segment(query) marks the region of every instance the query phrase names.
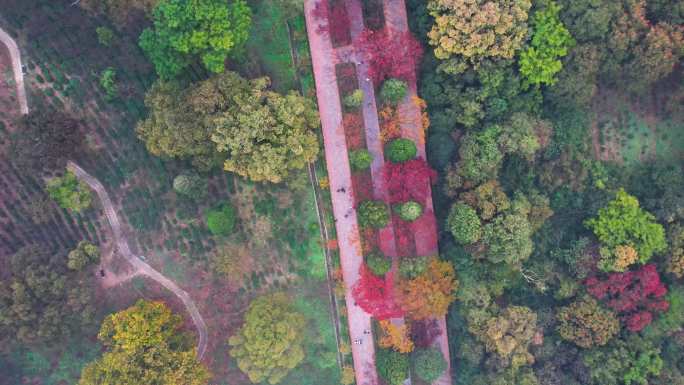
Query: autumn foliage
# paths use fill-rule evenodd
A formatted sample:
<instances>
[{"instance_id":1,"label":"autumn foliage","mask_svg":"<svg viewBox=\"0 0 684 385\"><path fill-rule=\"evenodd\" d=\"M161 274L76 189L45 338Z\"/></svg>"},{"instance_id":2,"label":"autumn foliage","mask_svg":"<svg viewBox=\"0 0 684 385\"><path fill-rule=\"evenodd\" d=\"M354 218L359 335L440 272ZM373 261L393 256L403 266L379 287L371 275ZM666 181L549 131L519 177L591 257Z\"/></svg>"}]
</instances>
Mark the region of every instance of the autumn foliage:
<instances>
[{"instance_id":1,"label":"autumn foliage","mask_svg":"<svg viewBox=\"0 0 684 385\"><path fill-rule=\"evenodd\" d=\"M409 335L409 330L406 324L396 325L388 320L381 320L379 323L381 334L377 344L383 348L391 348L401 353L408 353L414 350L414 344Z\"/></svg>"},{"instance_id":2,"label":"autumn foliage","mask_svg":"<svg viewBox=\"0 0 684 385\"><path fill-rule=\"evenodd\" d=\"M366 28L357 38L354 43L355 48L369 65L369 75L376 85L388 78L402 79L408 82L416 81L415 69L423 54L422 45L408 32L388 32L387 28L375 32Z\"/></svg>"},{"instance_id":3,"label":"autumn foliage","mask_svg":"<svg viewBox=\"0 0 684 385\"><path fill-rule=\"evenodd\" d=\"M660 279L655 264L649 264L636 271L609 274L605 280L594 276L587 279L585 283L588 291L592 296L602 301L610 308L620 315L623 322L630 331L637 332L652 322L654 313L667 311L670 305L664 298L668 290Z\"/></svg>"},{"instance_id":4,"label":"autumn foliage","mask_svg":"<svg viewBox=\"0 0 684 385\"><path fill-rule=\"evenodd\" d=\"M402 308L413 320L422 320L431 318L444 316L447 312L448 307L455 299L454 293L458 285L453 267L449 262L434 259L430 263L424 273L414 279L402 281L399 286L398 295Z\"/></svg>"},{"instance_id":5,"label":"autumn foliage","mask_svg":"<svg viewBox=\"0 0 684 385\"><path fill-rule=\"evenodd\" d=\"M383 278L376 276L364 265L360 269L360 278L352 289L352 295L357 305L377 319L381 320L403 316L403 312L396 302L394 296L394 275L392 271L388 272Z\"/></svg>"},{"instance_id":6,"label":"autumn foliage","mask_svg":"<svg viewBox=\"0 0 684 385\"><path fill-rule=\"evenodd\" d=\"M430 193L430 185L436 181L437 173L422 158L418 158L401 163L394 163L386 162L384 169L384 173L390 200L392 204L405 202L410 200L423 203Z\"/></svg>"},{"instance_id":7,"label":"autumn foliage","mask_svg":"<svg viewBox=\"0 0 684 385\"><path fill-rule=\"evenodd\" d=\"M426 348L431 346L437 337L441 336L441 330L436 320L432 319L433 320L422 320L411 322L411 339L417 348Z\"/></svg>"},{"instance_id":8,"label":"autumn foliage","mask_svg":"<svg viewBox=\"0 0 684 385\"><path fill-rule=\"evenodd\" d=\"M317 2L312 12L315 19L320 20L327 20L327 24L319 24L317 33L326 33L330 36L332 43L335 47L351 43L351 38L349 26L349 17L344 2L331 0L333 1L323 1Z\"/></svg>"}]
</instances>

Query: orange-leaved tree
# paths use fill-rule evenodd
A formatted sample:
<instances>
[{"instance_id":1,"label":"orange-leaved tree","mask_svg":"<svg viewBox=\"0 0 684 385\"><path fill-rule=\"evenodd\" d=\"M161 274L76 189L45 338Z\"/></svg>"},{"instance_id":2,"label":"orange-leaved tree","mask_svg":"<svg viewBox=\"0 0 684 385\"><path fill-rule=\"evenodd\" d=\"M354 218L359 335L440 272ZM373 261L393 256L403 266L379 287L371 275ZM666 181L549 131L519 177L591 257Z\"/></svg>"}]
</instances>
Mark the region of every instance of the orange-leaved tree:
<instances>
[{"instance_id":1,"label":"orange-leaved tree","mask_svg":"<svg viewBox=\"0 0 684 385\"><path fill-rule=\"evenodd\" d=\"M409 331L406 324L398 325L393 324L390 320L380 320L379 323L381 334L377 344L383 348L391 348L401 353L408 353L414 350L414 344L409 335Z\"/></svg>"},{"instance_id":2,"label":"orange-leaved tree","mask_svg":"<svg viewBox=\"0 0 684 385\"><path fill-rule=\"evenodd\" d=\"M453 267L449 262L433 259L429 264L425 272L413 279L405 280L400 281L397 287L398 296L401 307L412 319L419 320L443 316L446 314L449 304L455 300L454 293L458 286Z\"/></svg>"}]
</instances>

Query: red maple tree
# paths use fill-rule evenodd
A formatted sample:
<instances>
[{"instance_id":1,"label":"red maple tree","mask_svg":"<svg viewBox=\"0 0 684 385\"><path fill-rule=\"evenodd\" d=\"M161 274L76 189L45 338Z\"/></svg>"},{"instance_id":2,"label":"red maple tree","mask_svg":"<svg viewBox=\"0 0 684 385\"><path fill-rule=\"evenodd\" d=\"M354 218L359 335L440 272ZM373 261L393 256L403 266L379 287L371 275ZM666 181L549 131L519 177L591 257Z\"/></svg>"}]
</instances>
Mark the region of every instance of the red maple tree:
<instances>
[{"instance_id":1,"label":"red maple tree","mask_svg":"<svg viewBox=\"0 0 684 385\"><path fill-rule=\"evenodd\" d=\"M393 272L391 271L385 274L384 279L373 274L364 263L359 270L360 275L359 279L352 289L352 295L357 305L377 319L380 320L404 316L403 312L395 300L393 287L394 281Z\"/></svg>"},{"instance_id":2,"label":"red maple tree","mask_svg":"<svg viewBox=\"0 0 684 385\"><path fill-rule=\"evenodd\" d=\"M430 185L436 181L437 175L436 171L431 168L423 158L417 158L405 162L399 163L386 162L384 166L384 174L389 196L390 204L403 203L411 200L423 204L430 193Z\"/></svg>"},{"instance_id":3,"label":"red maple tree","mask_svg":"<svg viewBox=\"0 0 684 385\"><path fill-rule=\"evenodd\" d=\"M386 28L378 31L366 29L354 40L354 47L369 65L369 75L376 85L388 78L396 78L411 82L416 81L416 67L422 57L423 49L421 45L410 32L391 31Z\"/></svg>"},{"instance_id":4,"label":"red maple tree","mask_svg":"<svg viewBox=\"0 0 684 385\"><path fill-rule=\"evenodd\" d=\"M611 273L604 279L600 279L596 276L588 278L585 282L588 292L596 298L603 301L609 307L618 313L629 330L635 332L640 331L652 321L654 313L667 311L670 305L664 298L668 290L660 279L655 264L647 264L638 270L621 273Z\"/></svg>"}]
</instances>

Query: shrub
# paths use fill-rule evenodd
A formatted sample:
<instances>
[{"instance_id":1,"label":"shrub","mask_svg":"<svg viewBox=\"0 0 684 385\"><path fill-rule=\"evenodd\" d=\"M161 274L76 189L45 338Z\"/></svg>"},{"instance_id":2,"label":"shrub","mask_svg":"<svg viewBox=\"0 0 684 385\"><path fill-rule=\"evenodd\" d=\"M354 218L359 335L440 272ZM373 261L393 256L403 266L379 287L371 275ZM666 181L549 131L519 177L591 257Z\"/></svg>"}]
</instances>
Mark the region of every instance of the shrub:
<instances>
[{"instance_id":1,"label":"shrub","mask_svg":"<svg viewBox=\"0 0 684 385\"><path fill-rule=\"evenodd\" d=\"M438 174L421 158L417 158L401 163L397 163L385 162L384 175L390 201L393 204L406 202L410 200L420 202L424 202L430 194L430 190L431 184L435 182Z\"/></svg>"},{"instance_id":2,"label":"shrub","mask_svg":"<svg viewBox=\"0 0 684 385\"><path fill-rule=\"evenodd\" d=\"M230 204L223 204L209 211L206 216L206 223L209 230L213 235L226 235L232 232L235 224L235 210Z\"/></svg>"},{"instance_id":3,"label":"shrub","mask_svg":"<svg viewBox=\"0 0 684 385\"><path fill-rule=\"evenodd\" d=\"M447 363L445 360L441 351L435 348L429 348L427 349L418 350L413 353L412 357L414 372L418 377L428 383L432 383L436 380L443 374L447 367Z\"/></svg>"},{"instance_id":4,"label":"shrub","mask_svg":"<svg viewBox=\"0 0 684 385\"><path fill-rule=\"evenodd\" d=\"M346 108L351 109L357 109L362 105L363 101L364 94L362 90L357 89L352 92L343 98L343 103Z\"/></svg>"},{"instance_id":5,"label":"shrub","mask_svg":"<svg viewBox=\"0 0 684 385\"><path fill-rule=\"evenodd\" d=\"M423 207L418 203L414 201L409 201L404 203L403 203L396 206L396 209L400 218L405 221L411 222L416 220L422 215L423 211Z\"/></svg>"},{"instance_id":6,"label":"shrub","mask_svg":"<svg viewBox=\"0 0 684 385\"><path fill-rule=\"evenodd\" d=\"M383 201L364 201L359 206L357 210L359 224L363 227L383 228L389 221L389 213L387 207Z\"/></svg>"},{"instance_id":7,"label":"shrub","mask_svg":"<svg viewBox=\"0 0 684 385\"><path fill-rule=\"evenodd\" d=\"M378 276L382 276L390 270L391 266L391 260L383 255L376 253L370 253L366 258L366 263L368 267L374 274Z\"/></svg>"},{"instance_id":8,"label":"shrub","mask_svg":"<svg viewBox=\"0 0 684 385\"><path fill-rule=\"evenodd\" d=\"M417 153L417 149L415 143L409 139L401 138L392 141L388 144L386 149L387 155L390 161L397 163L404 162L415 158Z\"/></svg>"},{"instance_id":9,"label":"shrub","mask_svg":"<svg viewBox=\"0 0 684 385\"><path fill-rule=\"evenodd\" d=\"M356 171L360 171L365 170L369 168L373 160L373 156L365 149L358 150L354 150L349 152L349 159L352 170Z\"/></svg>"},{"instance_id":10,"label":"shrub","mask_svg":"<svg viewBox=\"0 0 684 385\"><path fill-rule=\"evenodd\" d=\"M400 261L399 268L399 272L402 279L413 279L424 273L426 270L431 257L417 257L413 258L405 258Z\"/></svg>"},{"instance_id":11,"label":"shrub","mask_svg":"<svg viewBox=\"0 0 684 385\"><path fill-rule=\"evenodd\" d=\"M114 34L112 30L106 27L97 27L96 30L97 37L100 44L106 47L110 46L114 38Z\"/></svg>"},{"instance_id":12,"label":"shrub","mask_svg":"<svg viewBox=\"0 0 684 385\"><path fill-rule=\"evenodd\" d=\"M92 201L92 197L88 185L83 182L78 180L75 175L71 171L67 171L63 176L50 179L47 183L46 188L48 195L59 204L60 207L77 212L80 212L89 207Z\"/></svg>"},{"instance_id":13,"label":"shrub","mask_svg":"<svg viewBox=\"0 0 684 385\"><path fill-rule=\"evenodd\" d=\"M381 99L386 103L394 105L398 104L402 99L406 96L408 89L407 83L401 80L395 79L387 79L383 84L380 94Z\"/></svg>"},{"instance_id":14,"label":"shrub","mask_svg":"<svg viewBox=\"0 0 684 385\"><path fill-rule=\"evenodd\" d=\"M473 208L463 203L457 203L452 206L449 214L447 222L448 227L451 233L458 242L465 245L476 242L480 239L482 232L481 225L481 221L476 212Z\"/></svg>"},{"instance_id":15,"label":"shrub","mask_svg":"<svg viewBox=\"0 0 684 385\"><path fill-rule=\"evenodd\" d=\"M108 67L101 73L99 81L102 88L105 92L105 99L109 101L115 98L118 94L118 88L116 84L116 70L112 67Z\"/></svg>"},{"instance_id":16,"label":"shrub","mask_svg":"<svg viewBox=\"0 0 684 385\"><path fill-rule=\"evenodd\" d=\"M408 376L409 365L407 355L388 349L378 349L376 352L376 364L378 375L386 381L390 385L401 385Z\"/></svg>"},{"instance_id":17,"label":"shrub","mask_svg":"<svg viewBox=\"0 0 684 385\"><path fill-rule=\"evenodd\" d=\"M207 180L196 173L192 172L186 172L188 173L183 173L175 177L173 181L173 189L179 194L197 201L204 199L207 195Z\"/></svg>"}]
</instances>

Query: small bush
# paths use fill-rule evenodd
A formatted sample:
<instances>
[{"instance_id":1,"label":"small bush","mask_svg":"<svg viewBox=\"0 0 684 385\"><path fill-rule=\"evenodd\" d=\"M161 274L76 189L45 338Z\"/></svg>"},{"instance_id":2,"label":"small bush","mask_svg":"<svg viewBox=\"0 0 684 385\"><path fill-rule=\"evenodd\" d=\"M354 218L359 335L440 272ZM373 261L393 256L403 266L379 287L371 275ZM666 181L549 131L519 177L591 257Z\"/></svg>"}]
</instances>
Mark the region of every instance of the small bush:
<instances>
[{"instance_id":1,"label":"small bush","mask_svg":"<svg viewBox=\"0 0 684 385\"><path fill-rule=\"evenodd\" d=\"M215 208L209 211L206 216L206 223L209 230L213 235L221 236L230 234L233 230L235 223L235 210L231 205L226 203Z\"/></svg>"},{"instance_id":2,"label":"small bush","mask_svg":"<svg viewBox=\"0 0 684 385\"><path fill-rule=\"evenodd\" d=\"M106 27L99 27L97 28L96 29L96 33L100 44L106 47L109 47L113 41L114 37L114 34L112 30Z\"/></svg>"},{"instance_id":3,"label":"small bush","mask_svg":"<svg viewBox=\"0 0 684 385\"><path fill-rule=\"evenodd\" d=\"M407 83L401 80L395 79L389 79L383 83L383 85L380 94L381 99L386 103L393 105L396 105L406 96L408 89Z\"/></svg>"},{"instance_id":4,"label":"small bush","mask_svg":"<svg viewBox=\"0 0 684 385\"><path fill-rule=\"evenodd\" d=\"M362 171L368 169L373 161L373 157L368 151L364 149L354 150L349 152L349 159L352 170L357 171Z\"/></svg>"},{"instance_id":5,"label":"small bush","mask_svg":"<svg viewBox=\"0 0 684 385\"><path fill-rule=\"evenodd\" d=\"M435 348L428 348L430 349L419 350L415 351L412 356L413 368L413 372L422 380L428 383L432 383L436 380L443 374L447 367L447 364L441 352Z\"/></svg>"},{"instance_id":6,"label":"small bush","mask_svg":"<svg viewBox=\"0 0 684 385\"><path fill-rule=\"evenodd\" d=\"M378 276L382 276L390 270L391 266L391 260L383 255L376 253L370 253L366 258L366 263L368 267L374 274Z\"/></svg>"},{"instance_id":7,"label":"small bush","mask_svg":"<svg viewBox=\"0 0 684 385\"><path fill-rule=\"evenodd\" d=\"M116 72L113 67L108 67L101 73L99 81L101 86L105 92L105 100L109 101L115 98L118 94L118 88L116 84Z\"/></svg>"},{"instance_id":8,"label":"small bush","mask_svg":"<svg viewBox=\"0 0 684 385\"><path fill-rule=\"evenodd\" d=\"M404 162L412 159L416 157L417 151L416 145L412 140L403 138L399 138L390 142L387 146L386 152L388 157L391 162L397 163Z\"/></svg>"},{"instance_id":9,"label":"small bush","mask_svg":"<svg viewBox=\"0 0 684 385\"><path fill-rule=\"evenodd\" d=\"M476 212L472 207L462 203L458 203L453 205L450 211L447 222L448 228L458 243L465 245L470 244L478 241L481 236L481 221Z\"/></svg>"},{"instance_id":10,"label":"small bush","mask_svg":"<svg viewBox=\"0 0 684 385\"><path fill-rule=\"evenodd\" d=\"M357 89L352 92L344 97L343 102L344 106L349 109L357 109L362 105L363 101L364 94L362 90Z\"/></svg>"},{"instance_id":11,"label":"small bush","mask_svg":"<svg viewBox=\"0 0 684 385\"><path fill-rule=\"evenodd\" d=\"M399 265L399 270L400 276L404 279L413 279L424 273L426 271L428 264L432 257L422 257L406 258L402 259Z\"/></svg>"},{"instance_id":12,"label":"small bush","mask_svg":"<svg viewBox=\"0 0 684 385\"><path fill-rule=\"evenodd\" d=\"M403 383L408 376L409 364L407 355L395 351L390 349L378 349L376 352L376 364L378 375L390 385L399 385Z\"/></svg>"},{"instance_id":13,"label":"small bush","mask_svg":"<svg viewBox=\"0 0 684 385\"><path fill-rule=\"evenodd\" d=\"M46 190L49 196L58 203L60 207L76 212L80 212L89 207L92 201L92 196L89 187L85 182L79 181L75 175L70 171L66 171L62 177L56 177L49 180L46 185Z\"/></svg>"},{"instance_id":14,"label":"small bush","mask_svg":"<svg viewBox=\"0 0 684 385\"><path fill-rule=\"evenodd\" d=\"M363 227L381 228L386 226L389 221L389 213L387 207L383 201L363 201L359 206L357 210L359 224Z\"/></svg>"},{"instance_id":15,"label":"small bush","mask_svg":"<svg viewBox=\"0 0 684 385\"><path fill-rule=\"evenodd\" d=\"M423 214L423 210L422 206L418 203L414 201L410 201L403 203L396 206L396 210L399 216L402 220L410 222L414 221L419 218Z\"/></svg>"}]
</instances>

